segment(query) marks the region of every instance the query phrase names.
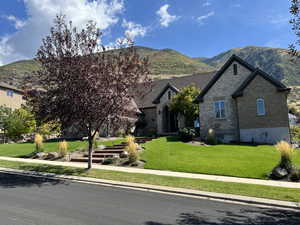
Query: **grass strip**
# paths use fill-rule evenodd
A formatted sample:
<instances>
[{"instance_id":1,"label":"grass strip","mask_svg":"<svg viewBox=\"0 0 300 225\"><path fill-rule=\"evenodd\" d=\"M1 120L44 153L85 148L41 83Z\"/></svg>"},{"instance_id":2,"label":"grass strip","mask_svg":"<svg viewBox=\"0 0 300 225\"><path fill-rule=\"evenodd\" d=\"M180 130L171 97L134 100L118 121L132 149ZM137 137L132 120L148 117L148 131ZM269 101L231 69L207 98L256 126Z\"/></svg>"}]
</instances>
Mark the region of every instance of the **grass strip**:
<instances>
[{"instance_id":1,"label":"grass strip","mask_svg":"<svg viewBox=\"0 0 300 225\"><path fill-rule=\"evenodd\" d=\"M275 187L269 186L249 184L234 183L228 182L212 181L197 179L172 177L155 175L130 173L113 171L93 169L87 172L85 169L69 167L57 166L31 163L27 163L8 161L0 160L0 167L24 170L29 171L44 172L67 175L88 177L111 180L137 183L157 185L182 188L204 191L221 193L263 198L278 200L297 202L300 202L300 193L299 189Z\"/></svg>"}]
</instances>

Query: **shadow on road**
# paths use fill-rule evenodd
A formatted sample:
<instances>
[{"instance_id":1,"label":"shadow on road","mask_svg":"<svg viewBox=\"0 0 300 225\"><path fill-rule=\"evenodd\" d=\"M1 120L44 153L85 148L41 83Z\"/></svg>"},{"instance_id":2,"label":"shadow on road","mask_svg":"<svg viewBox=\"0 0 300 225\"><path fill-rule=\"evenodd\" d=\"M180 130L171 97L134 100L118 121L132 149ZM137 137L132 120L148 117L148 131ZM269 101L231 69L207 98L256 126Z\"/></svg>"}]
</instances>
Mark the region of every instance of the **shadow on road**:
<instances>
[{"instance_id":1,"label":"shadow on road","mask_svg":"<svg viewBox=\"0 0 300 225\"><path fill-rule=\"evenodd\" d=\"M62 180L45 178L36 177L32 177L19 175L3 173L0 173L0 189L3 188L7 188L26 187L30 187L34 186L41 187L45 185L54 185L63 184L68 185L68 182Z\"/></svg>"},{"instance_id":2,"label":"shadow on road","mask_svg":"<svg viewBox=\"0 0 300 225\"><path fill-rule=\"evenodd\" d=\"M200 212L188 213L184 213L180 214L175 224L168 224L151 221L145 223L145 225L251 225L300 225L300 212L288 211L279 210L273 209L261 209L260 208L248 210L242 209L238 212L228 211L215 211L212 216L205 213Z\"/></svg>"}]
</instances>

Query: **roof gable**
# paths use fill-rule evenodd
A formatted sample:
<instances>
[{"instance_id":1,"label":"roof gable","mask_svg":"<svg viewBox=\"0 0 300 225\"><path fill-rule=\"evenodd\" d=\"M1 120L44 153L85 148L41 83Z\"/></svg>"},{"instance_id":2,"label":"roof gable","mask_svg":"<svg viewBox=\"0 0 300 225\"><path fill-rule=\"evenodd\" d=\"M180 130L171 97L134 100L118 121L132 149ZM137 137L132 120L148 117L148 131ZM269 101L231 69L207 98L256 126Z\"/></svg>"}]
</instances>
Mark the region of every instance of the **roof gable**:
<instances>
[{"instance_id":1,"label":"roof gable","mask_svg":"<svg viewBox=\"0 0 300 225\"><path fill-rule=\"evenodd\" d=\"M232 55L222 67L215 75L211 80L205 87L195 101L195 103L203 102L203 99L204 97L211 88L220 78L223 74L234 61L238 62L240 64L252 72L255 71L255 67L254 67L239 57L235 55Z\"/></svg>"},{"instance_id":2,"label":"roof gable","mask_svg":"<svg viewBox=\"0 0 300 225\"><path fill-rule=\"evenodd\" d=\"M253 81L256 76L260 76L272 84L276 87L278 91L290 91L290 88L288 88L281 82L277 80L265 72L257 68L247 77L247 78L233 94L232 97L235 98L243 96L243 92L249 84Z\"/></svg>"},{"instance_id":3,"label":"roof gable","mask_svg":"<svg viewBox=\"0 0 300 225\"><path fill-rule=\"evenodd\" d=\"M170 89L176 93L180 92L179 91L179 89L178 89L174 86L169 83L168 83L160 93L155 99L153 102L153 104L158 104L160 103L160 99L168 89Z\"/></svg>"}]
</instances>

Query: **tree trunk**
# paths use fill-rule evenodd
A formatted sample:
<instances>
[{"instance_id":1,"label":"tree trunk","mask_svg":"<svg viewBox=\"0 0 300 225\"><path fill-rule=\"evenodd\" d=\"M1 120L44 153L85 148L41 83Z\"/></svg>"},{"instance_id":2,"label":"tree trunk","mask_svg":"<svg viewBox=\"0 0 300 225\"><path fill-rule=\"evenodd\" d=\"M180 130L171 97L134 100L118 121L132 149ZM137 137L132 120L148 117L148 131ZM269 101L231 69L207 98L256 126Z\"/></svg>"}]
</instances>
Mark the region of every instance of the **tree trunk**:
<instances>
[{"instance_id":1,"label":"tree trunk","mask_svg":"<svg viewBox=\"0 0 300 225\"><path fill-rule=\"evenodd\" d=\"M88 169L91 169L92 167L92 159L93 145L93 141L91 136L89 136L88 141L89 145L88 146Z\"/></svg>"}]
</instances>

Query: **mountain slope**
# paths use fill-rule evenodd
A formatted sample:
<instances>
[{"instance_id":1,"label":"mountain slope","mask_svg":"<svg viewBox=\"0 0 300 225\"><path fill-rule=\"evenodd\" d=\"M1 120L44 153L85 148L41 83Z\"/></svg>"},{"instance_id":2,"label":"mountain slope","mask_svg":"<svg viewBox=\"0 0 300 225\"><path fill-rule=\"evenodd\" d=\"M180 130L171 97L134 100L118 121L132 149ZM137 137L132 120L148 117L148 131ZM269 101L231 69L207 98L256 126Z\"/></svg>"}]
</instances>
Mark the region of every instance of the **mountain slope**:
<instances>
[{"instance_id":1,"label":"mountain slope","mask_svg":"<svg viewBox=\"0 0 300 225\"><path fill-rule=\"evenodd\" d=\"M172 75L176 75L191 74L199 72L206 72L211 71L216 69L214 67L210 66L203 62L198 62L189 57L178 52L174 50L169 49L157 50L155 49L137 46L135 47L140 55L144 57L149 57L150 63L150 70L154 77L166 77ZM18 86L22 85L23 78L39 68L39 64L33 60L22 60L24 61L19 61L0 67L0 81L6 82Z\"/></svg>"},{"instance_id":2,"label":"mountain slope","mask_svg":"<svg viewBox=\"0 0 300 225\"><path fill-rule=\"evenodd\" d=\"M249 46L242 48L236 48L222 53L212 58L207 59L199 58L194 59L199 62L203 62L211 66L219 69L228 59L232 54L236 54L245 60L252 65L260 68L276 78L277 79L284 82L287 85L300 85L300 59L294 62L291 61L291 58L286 49L270 48L264 47Z\"/></svg>"}]
</instances>

